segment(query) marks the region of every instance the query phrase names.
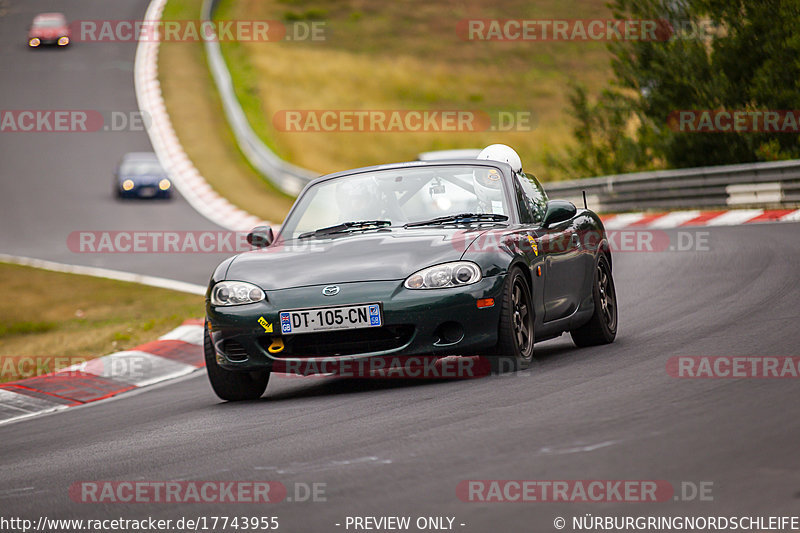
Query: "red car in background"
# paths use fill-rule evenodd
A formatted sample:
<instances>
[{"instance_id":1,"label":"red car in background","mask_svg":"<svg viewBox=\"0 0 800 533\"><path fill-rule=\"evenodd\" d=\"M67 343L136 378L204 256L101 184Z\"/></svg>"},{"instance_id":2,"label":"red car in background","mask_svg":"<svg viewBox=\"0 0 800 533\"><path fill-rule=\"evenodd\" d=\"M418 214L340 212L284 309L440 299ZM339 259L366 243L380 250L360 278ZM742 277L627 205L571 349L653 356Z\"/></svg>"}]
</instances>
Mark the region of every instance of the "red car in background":
<instances>
[{"instance_id":1,"label":"red car in background","mask_svg":"<svg viewBox=\"0 0 800 533\"><path fill-rule=\"evenodd\" d=\"M61 46L67 46L70 42L71 36L71 32L64 14L60 13L43 13L38 15L34 18L28 33L28 46L35 48L47 44Z\"/></svg>"}]
</instances>

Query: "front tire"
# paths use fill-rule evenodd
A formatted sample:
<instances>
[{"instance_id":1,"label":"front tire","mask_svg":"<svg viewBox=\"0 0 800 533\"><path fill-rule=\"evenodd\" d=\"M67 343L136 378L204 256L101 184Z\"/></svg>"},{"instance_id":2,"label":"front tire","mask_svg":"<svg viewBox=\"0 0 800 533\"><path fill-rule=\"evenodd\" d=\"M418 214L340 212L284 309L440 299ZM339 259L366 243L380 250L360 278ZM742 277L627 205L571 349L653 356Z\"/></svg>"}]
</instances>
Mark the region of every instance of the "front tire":
<instances>
[{"instance_id":1,"label":"front tire","mask_svg":"<svg viewBox=\"0 0 800 533\"><path fill-rule=\"evenodd\" d=\"M529 367L533 358L534 332L534 320L531 293L527 279L520 269L514 268L508 275L503 291L498 334L498 341L492 359L492 370L498 372L523 370Z\"/></svg>"},{"instance_id":2,"label":"front tire","mask_svg":"<svg viewBox=\"0 0 800 533\"><path fill-rule=\"evenodd\" d=\"M610 264L605 255L601 253L598 258L594 272L593 294L594 306L594 312L590 320L582 326L570 332L574 343L579 347L585 347L610 343L614 341L616 335L618 319L617 314L617 299Z\"/></svg>"},{"instance_id":3,"label":"front tire","mask_svg":"<svg viewBox=\"0 0 800 533\"><path fill-rule=\"evenodd\" d=\"M270 375L269 371L234 372L223 369L217 362L215 351L213 347L207 325L204 329L204 353L208 377L214 391L219 398L228 401L256 400L261 397L266 389Z\"/></svg>"}]
</instances>

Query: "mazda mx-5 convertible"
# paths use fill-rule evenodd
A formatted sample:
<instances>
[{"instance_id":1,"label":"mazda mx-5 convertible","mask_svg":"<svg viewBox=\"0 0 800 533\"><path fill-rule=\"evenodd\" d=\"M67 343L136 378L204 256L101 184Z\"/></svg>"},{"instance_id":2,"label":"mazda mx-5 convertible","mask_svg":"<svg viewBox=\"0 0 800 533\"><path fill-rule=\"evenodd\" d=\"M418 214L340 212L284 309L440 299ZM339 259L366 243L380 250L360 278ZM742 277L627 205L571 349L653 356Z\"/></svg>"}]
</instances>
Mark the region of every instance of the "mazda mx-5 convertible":
<instances>
[{"instance_id":1,"label":"mazda mx-5 convertible","mask_svg":"<svg viewBox=\"0 0 800 533\"><path fill-rule=\"evenodd\" d=\"M224 400L256 399L264 393L271 372L292 366L288 363L323 358L341 361L361 361L390 356L396 358L457 355L502 358L518 369L527 367L532 360L534 343L569 333L579 347L613 342L617 328L617 305L612 273L612 260L602 223L596 213L561 200L548 200L538 180L505 162L475 159L389 164L318 177L303 190L276 236L269 226L256 227L247 237L254 249L225 260L215 269L206 294L205 356L209 378L216 394Z\"/></svg>"}]
</instances>

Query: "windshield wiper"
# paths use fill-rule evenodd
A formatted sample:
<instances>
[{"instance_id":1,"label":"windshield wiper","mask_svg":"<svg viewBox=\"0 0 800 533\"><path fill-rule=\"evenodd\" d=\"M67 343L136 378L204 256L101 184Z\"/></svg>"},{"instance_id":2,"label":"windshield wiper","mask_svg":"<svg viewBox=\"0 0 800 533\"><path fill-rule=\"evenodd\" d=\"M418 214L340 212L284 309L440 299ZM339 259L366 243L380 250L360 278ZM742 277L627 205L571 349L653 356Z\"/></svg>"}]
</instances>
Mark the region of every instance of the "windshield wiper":
<instances>
[{"instance_id":1,"label":"windshield wiper","mask_svg":"<svg viewBox=\"0 0 800 533\"><path fill-rule=\"evenodd\" d=\"M353 231L365 230L384 227L391 225L391 221L385 220L370 220L366 221L357 221L345 222L335 225L318 229L314 231L301 234L298 238L301 239L314 236L319 236L350 232Z\"/></svg>"},{"instance_id":2,"label":"windshield wiper","mask_svg":"<svg viewBox=\"0 0 800 533\"><path fill-rule=\"evenodd\" d=\"M439 217L424 221L411 222L404 225L405 228L432 225L437 225L451 223L462 224L478 222L500 222L508 220L509 217L505 215L488 213L463 213Z\"/></svg>"}]
</instances>

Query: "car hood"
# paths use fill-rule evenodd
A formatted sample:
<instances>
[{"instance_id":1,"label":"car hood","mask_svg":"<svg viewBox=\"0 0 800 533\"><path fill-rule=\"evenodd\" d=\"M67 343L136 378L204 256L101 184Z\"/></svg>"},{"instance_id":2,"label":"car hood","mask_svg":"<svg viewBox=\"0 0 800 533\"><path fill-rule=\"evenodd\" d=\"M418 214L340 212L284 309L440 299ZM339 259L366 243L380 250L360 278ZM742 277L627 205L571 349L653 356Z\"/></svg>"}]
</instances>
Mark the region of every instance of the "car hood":
<instances>
[{"instance_id":1,"label":"car hood","mask_svg":"<svg viewBox=\"0 0 800 533\"><path fill-rule=\"evenodd\" d=\"M65 27L41 28L34 28L29 31L29 38L35 37L44 38L54 38L62 36L69 36L70 34L69 28L64 26Z\"/></svg>"},{"instance_id":2,"label":"car hood","mask_svg":"<svg viewBox=\"0 0 800 533\"><path fill-rule=\"evenodd\" d=\"M262 250L243 253L236 257L230 264L225 277L229 280L249 281L267 290L271 290L321 284L329 284L362 281L400 280L425 267L445 262L458 260L471 242L486 230L468 230L464 228L392 228L383 230L280 242Z\"/></svg>"}]
</instances>

